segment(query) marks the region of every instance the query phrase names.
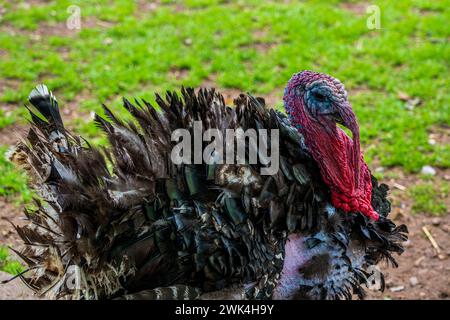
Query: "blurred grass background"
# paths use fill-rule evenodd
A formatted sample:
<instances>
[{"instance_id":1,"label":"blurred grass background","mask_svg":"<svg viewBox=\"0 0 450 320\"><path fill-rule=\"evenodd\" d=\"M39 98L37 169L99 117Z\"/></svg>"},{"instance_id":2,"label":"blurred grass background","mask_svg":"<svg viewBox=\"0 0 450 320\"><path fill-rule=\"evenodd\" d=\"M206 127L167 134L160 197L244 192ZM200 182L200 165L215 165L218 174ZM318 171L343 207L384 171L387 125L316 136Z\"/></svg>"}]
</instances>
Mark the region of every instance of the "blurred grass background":
<instances>
[{"instance_id":1,"label":"blurred grass background","mask_svg":"<svg viewBox=\"0 0 450 320\"><path fill-rule=\"evenodd\" d=\"M215 86L231 94L241 90L264 96L277 108L282 108L283 87L292 74L300 70L309 69L328 73L340 79L346 86L360 123L362 143L366 159L371 168L395 166L408 173L418 173L424 165L448 170L450 163L449 131L450 119L449 105L450 13L448 1L403 0L393 1L240 1L200 0L173 1L75 0L47 1L43 0L21 1L0 1L0 196L21 203L29 201L31 194L25 185L26 177L14 170L3 156L14 140L11 130L23 128L25 111L22 105L31 89L38 83L46 83L58 98L69 127L78 133L99 143L103 142L89 119L92 111L101 112L100 105L105 102L117 112L123 112L119 106L121 96L153 99L153 92L188 86ZM418 207L432 213L445 213L447 207L435 199L437 194L448 193L448 182L443 186L427 182L411 190L411 195L420 200ZM370 30L367 26L367 5L379 5L381 16L381 30ZM71 14L67 8L77 4L81 14L81 30L68 30L66 23Z\"/></svg>"}]
</instances>

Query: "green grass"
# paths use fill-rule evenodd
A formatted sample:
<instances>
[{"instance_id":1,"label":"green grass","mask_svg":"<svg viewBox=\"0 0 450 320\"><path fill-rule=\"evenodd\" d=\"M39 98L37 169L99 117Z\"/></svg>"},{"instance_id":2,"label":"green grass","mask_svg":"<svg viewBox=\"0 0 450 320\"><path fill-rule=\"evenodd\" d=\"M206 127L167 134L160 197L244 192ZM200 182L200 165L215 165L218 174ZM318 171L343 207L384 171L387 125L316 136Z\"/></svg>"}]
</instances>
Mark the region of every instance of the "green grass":
<instances>
[{"instance_id":1,"label":"green grass","mask_svg":"<svg viewBox=\"0 0 450 320\"><path fill-rule=\"evenodd\" d=\"M447 1L439 0L433 2L422 0L374 1L381 9L381 30L369 30L366 26L367 13L357 14L344 8L343 1L234 1L206 0L163 1L153 11L140 9L136 1L114 0L96 0L82 1L70 0L50 1L30 6L0 0L5 12L0 21L0 28L16 31L14 35L0 30L0 80L7 84L0 94L0 104L17 105L17 109L7 116L0 111L0 127L9 126L25 114L22 106L32 86L44 81L57 95L62 105L83 95L78 107L82 112L99 111L101 102L106 102L118 111L121 95L151 99L154 91L177 88L182 85L198 86L208 79L213 79L219 88L235 88L257 94L275 93L280 99L276 106L281 107L283 87L292 74L304 68L328 73L342 80L351 94L350 99L359 119L366 160L370 163L376 158L382 166L400 166L409 172L417 172L424 164L446 168L450 165L450 145L428 144L429 131L438 126L450 126L449 74L450 48L448 44L450 11ZM83 29L78 33L66 29L67 9L72 4L80 5ZM0 172L6 172L7 193L20 191L22 180L0 161ZM97 135L97 129L88 126L84 118L71 122L82 135L92 138ZM421 104L410 111L398 96L400 91L420 100ZM182 79L174 76L177 70L184 70ZM34 34L47 30L38 40Z\"/></svg>"},{"instance_id":2,"label":"green grass","mask_svg":"<svg viewBox=\"0 0 450 320\"><path fill-rule=\"evenodd\" d=\"M15 275L23 271L24 267L19 262L12 259L10 257L8 253L8 249L0 246L0 271L3 271L10 274Z\"/></svg>"},{"instance_id":3,"label":"green grass","mask_svg":"<svg viewBox=\"0 0 450 320\"><path fill-rule=\"evenodd\" d=\"M433 215L441 215L446 214L447 208L444 202L444 198L448 198L449 194L449 185L437 186L432 183L429 182L425 183L419 184L413 187L409 191L410 195L414 202L412 208L414 213L425 213Z\"/></svg>"},{"instance_id":4,"label":"green grass","mask_svg":"<svg viewBox=\"0 0 450 320\"><path fill-rule=\"evenodd\" d=\"M32 197L32 193L27 187L26 181L27 182L25 174L21 172L14 168L13 164L6 159L6 154L7 148L0 145L0 196L6 197L14 199L16 203L29 202Z\"/></svg>"}]
</instances>

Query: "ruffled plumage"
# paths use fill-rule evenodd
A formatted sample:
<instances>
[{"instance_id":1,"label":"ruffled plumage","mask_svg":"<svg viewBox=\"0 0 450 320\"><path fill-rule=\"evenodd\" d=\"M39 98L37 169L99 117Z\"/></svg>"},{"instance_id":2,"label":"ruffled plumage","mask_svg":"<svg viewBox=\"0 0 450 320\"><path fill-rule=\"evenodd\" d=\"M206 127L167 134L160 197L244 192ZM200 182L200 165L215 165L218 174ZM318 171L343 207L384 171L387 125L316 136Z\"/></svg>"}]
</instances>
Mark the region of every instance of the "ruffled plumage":
<instances>
[{"instance_id":1,"label":"ruffled plumage","mask_svg":"<svg viewBox=\"0 0 450 320\"><path fill-rule=\"evenodd\" d=\"M266 107L263 99L241 94L234 102L234 107L226 106L223 97L213 89L181 89L181 95L168 91L164 97L156 96L157 107L143 100L132 103L124 98L124 108L135 118L133 122L122 121L104 105L105 118L96 115L95 122L105 133L111 146L104 148L95 148L65 129L54 97L45 86L38 86L30 96L30 101L46 120L31 113L33 124L25 141L19 143L12 158L15 163L29 173L31 184L41 198L26 213L29 223L16 229L24 243L24 248L18 252L28 266L28 271L19 277L38 294L53 298L92 299L169 299L198 298L205 294L239 286L242 298L255 299L272 298L283 268L286 241L290 234L301 234L304 239L306 257L329 253L332 264L339 264L347 272L335 273L319 267L304 266L310 280L300 279L297 298L350 298L353 293L363 296L363 285L368 274L363 270L384 258L394 262L392 252L402 253L401 242L406 239L406 226L397 227L387 216L391 208L386 198L387 186L381 185L373 178L372 206L380 215L380 220L374 223L360 213L344 214L330 205L330 193L320 176L317 165L309 154L301 136L285 115ZM280 170L273 176L260 175L261 164L227 165L218 164L174 165L170 160L170 153L175 142L171 141L171 132L182 127L192 132L194 120L202 121L204 130L215 127L223 132L227 129L280 129Z\"/></svg>"}]
</instances>

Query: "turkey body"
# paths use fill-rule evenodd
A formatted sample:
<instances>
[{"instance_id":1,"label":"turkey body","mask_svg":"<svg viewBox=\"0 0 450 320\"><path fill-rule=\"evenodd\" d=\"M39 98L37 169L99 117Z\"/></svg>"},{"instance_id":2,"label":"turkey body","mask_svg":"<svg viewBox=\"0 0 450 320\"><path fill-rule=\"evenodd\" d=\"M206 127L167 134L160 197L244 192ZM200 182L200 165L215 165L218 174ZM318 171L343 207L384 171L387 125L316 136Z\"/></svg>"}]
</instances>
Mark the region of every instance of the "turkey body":
<instances>
[{"instance_id":1,"label":"turkey body","mask_svg":"<svg viewBox=\"0 0 450 320\"><path fill-rule=\"evenodd\" d=\"M145 101L130 102L124 99L124 106L134 119L129 122L122 121L104 105L105 119L97 115L95 122L105 133L111 146L97 149L65 129L54 97L45 86L38 86L30 95L30 101L43 117L30 111L33 124L25 141L19 143L12 157L14 162L29 173L31 184L40 197L25 213L30 223L15 228L24 242L24 248L16 251L28 265L28 270L19 277L38 294L53 298L92 299L179 299L214 298L214 293L236 288L234 297L249 299L328 299L351 298L353 294L364 297L364 286L370 274L366 269L385 258L395 264L392 254L403 252L401 242L406 240L406 226L396 226L388 217L390 204L386 197L388 187L372 178L372 206L380 215L379 221L372 221L360 213L345 213L331 206L329 190L321 178L317 164L310 154L301 135L284 114L266 107L263 99L244 94L236 98L232 107L226 105L222 96L213 89L182 89L180 95L168 91L163 99L157 94L155 106ZM204 129L215 128L224 133L227 129L277 129L279 133L279 169L275 175L261 175L262 162L237 164L175 164L169 160L175 143L171 138L172 131L181 128L193 133L193 121L201 121ZM249 143L246 147L246 155L254 146Z\"/></svg>"}]
</instances>

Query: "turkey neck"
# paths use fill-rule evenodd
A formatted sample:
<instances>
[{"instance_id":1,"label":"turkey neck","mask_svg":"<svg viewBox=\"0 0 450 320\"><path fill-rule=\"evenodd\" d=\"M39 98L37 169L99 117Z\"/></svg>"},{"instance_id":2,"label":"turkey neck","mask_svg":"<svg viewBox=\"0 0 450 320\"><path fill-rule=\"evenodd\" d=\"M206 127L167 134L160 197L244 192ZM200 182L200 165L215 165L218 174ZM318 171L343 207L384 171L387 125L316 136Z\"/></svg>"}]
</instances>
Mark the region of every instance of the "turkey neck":
<instances>
[{"instance_id":1,"label":"turkey neck","mask_svg":"<svg viewBox=\"0 0 450 320\"><path fill-rule=\"evenodd\" d=\"M359 129L353 112L347 115L349 119L347 125L352 133L353 140L332 120L325 116L321 117L320 121L312 118L298 101L290 101L286 109L288 110L293 124L297 124L297 128L304 138L309 151L319 167L322 178L330 189L331 193L331 201L334 206L348 212L355 212L360 211L365 215L375 220L378 220L378 215L373 209L371 205L371 194L372 190L371 181L371 175L369 170L363 159L360 149Z\"/></svg>"}]
</instances>

